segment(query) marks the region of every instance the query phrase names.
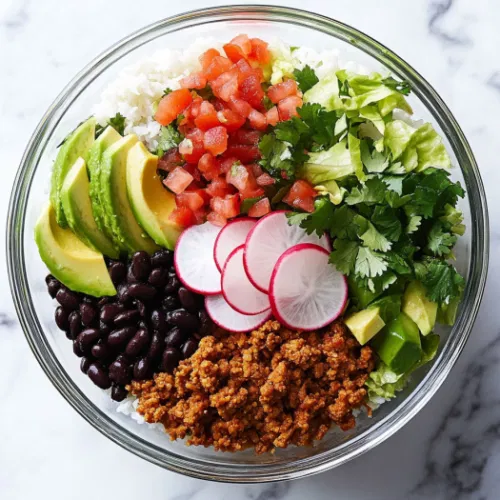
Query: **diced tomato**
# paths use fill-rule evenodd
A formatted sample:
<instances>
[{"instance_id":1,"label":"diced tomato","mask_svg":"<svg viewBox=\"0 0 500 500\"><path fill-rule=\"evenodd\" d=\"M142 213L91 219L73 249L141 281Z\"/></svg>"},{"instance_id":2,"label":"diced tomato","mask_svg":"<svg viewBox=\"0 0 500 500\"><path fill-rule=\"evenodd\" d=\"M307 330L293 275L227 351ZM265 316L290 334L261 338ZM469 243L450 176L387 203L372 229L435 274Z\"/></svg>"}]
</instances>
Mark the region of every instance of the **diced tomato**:
<instances>
[{"instance_id":1,"label":"diced tomato","mask_svg":"<svg viewBox=\"0 0 500 500\"><path fill-rule=\"evenodd\" d=\"M215 95L224 101L229 101L231 97L237 96L238 92L238 70L232 70L223 73L211 82L211 87Z\"/></svg>"},{"instance_id":2,"label":"diced tomato","mask_svg":"<svg viewBox=\"0 0 500 500\"><path fill-rule=\"evenodd\" d=\"M179 144L179 150L180 152L188 163L197 164L202 155L205 153L204 142L204 135L202 131L198 129L194 129L185 135L185 139Z\"/></svg>"},{"instance_id":3,"label":"diced tomato","mask_svg":"<svg viewBox=\"0 0 500 500\"><path fill-rule=\"evenodd\" d=\"M198 169L202 174L204 178L208 180L213 180L220 175L220 167L217 161L211 153L205 153L200 159L198 163Z\"/></svg>"},{"instance_id":4,"label":"diced tomato","mask_svg":"<svg viewBox=\"0 0 500 500\"><path fill-rule=\"evenodd\" d=\"M227 219L235 217L240 214L240 209L241 203L239 194L232 195L227 195L223 198L219 197L215 197L211 199L210 205L213 211L216 212L223 217Z\"/></svg>"},{"instance_id":5,"label":"diced tomato","mask_svg":"<svg viewBox=\"0 0 500 500\"><path fill-rule=\"evenodd\" d=\"M261 217L267 214L271 211L271 207L269 199L266 197L256 202L250 209L248 213L249 217Z\"/></svg>"},{"instance_id":6,"label":"diced tomato","mask_svg":"<svg viewBox=\"0 0 500 500\"><path fill-rule=\"evenodd\" d=\"M217 226L225 226L227 222L227 219L216 212L210 212L207 217L207 221L208 221Z\"/></svg>"},{"instance_id":7,"label":"diced tomato","mask_svg":"<svg viewBox=\"0 0 500 500\"><path fill-rule=\"evenodd\" d=\"M234 157L227 157L221 161L220 166L221 173L226 174L236 162L239 162L238 158Z\"/></svg>"},{"instance_id":8,"label":"diced tomato","mask_svg":"<svg viewBox=\"0 0 500 500\"><path fill-rule=\"evenodd\" d=\"M229 59L234 63L238 62L241 59L245 58L245 55L241 47L235 44L229 43L230 44L225 44L223 47L224 51Z\"/></svg>"},{"instance_id":9,"label":"diced tomato","mask_svg":"<svg viewBox=\"0 0 500 500\"><path fill-rule=\"evenodd\" d=\"M166 187L176 194L180 194L190 185L193 180L193 176L182 167L176 167L173 171L169 173L167 177L163 182Z\"/></svg>"},{"instance_id":10,"label":"diced tomato","mask_svg":"<svg viewBox=\"0 0 500 500\"><path fill-rule=\"evenodd\" d=\"M205 222L207 218L208 210L206 207L203 207L193 212L196 219L196 224L201 224Z\"/></svg>"},{"instance_id":11,"label":"diced tomato","mask_svg":"<svg viewBox=\"0 0 500 500\"><path fill-rule=\"evenodd\" d=\"M298 94L298 88L297 84L295 80L290 79L272 86L267 90L267 94L270 100L275 104L284 99L290 96L294 96Z\"/></svg>"},{"instance_id":12,"label":"diced tomato","mask_svg":"<svg viewBox=\"0 0 500 500\"><path fill-rule=\"evenodd\" d=\"M253 108L260 109L262 108L262 100L265 94L261 86L260 78L254 74L251 74L243 80L241 84L239 89L240 93L240 98L244 100L250 104Z\"/></svg>"},{"instance_id":13,"label":"diced tomato","mask_svg":"<svg viewBox=\"0 0 500 500\"><path fill-rule=\"evenodd\" d=\"M204 206L204 199L195 191L185 191L177 195L176 196L176 203L177 207L186 207L194 212Z\"/></svg>"},{"instance_id":14,"label":"diced tomato","mask_svg":"<svg viewBox=\"0 0 500 500\"><path fill-rule=\"evenodd\" d=\"M196 165L188 163L187 163L183 165L183 167L188 173L192 175L194 181L199 182L201 181L201 174Z\"/></svg>"},{"instance_id":15,"label":"diced tomato","mask_svg":"<svg viewBox=\"0 0 500 500\"><path fill-rule=\"evenodd\" d=\"M252 163L261 158L260 151L258 146L253 146L241 144L233 144L229 145L226 151L226 155L235 157L243 163L245 164Z\"/></svg>"},{"instance_id":16,"label":"diced tomato","mask_svg":"<svg viewBox=\"0 0 500 500\"><path fill-rule=\"evenodd\" d=\"M220 56L220 52L214 48L210 48L212 49L209 49L200 56L199 59L201 65L203 70L206 70L215 57Z\"/></svg>"},{"instance_id":17,"label":"diced tomato","mask_svg":"<svg viewBox=\"0 0 500 500\"><path fill-rule=\"evenodd\" d=\"M211 103L207 101L203 101L200 106L198 114L194 121L195 124L200 130L205 131L216 126L220 125L215 108Z\"/></svg>"},{"instance_id":18,"label":"diced tomato","mask_svg":"<svg viewBox=\"0 0 500 500\"><path fill-rule=\"evenodd\" d=\"M257 74L256 70L250 65L246 59L241 59L233 66L235 67L239 70L240 76L240 83L246 78L251 75L253 74Z\"/></svg>"},{"instance_id":19,"label":"diced tomato","mask_svg":"<svg viewBox=\"0 0 500 500\"><path fill-rule=\"evenodd\" d=\"M210 204L209 203L212 196L207 193L206 188L193 187L193 183L186 189L185 193L196 193L203 199L204 205Z\"/></svg>"},{"instance_id":20,"label":"diced tomato","mask_svg":"<svg viewBox=\"0 0 500 500\"><path fill-rule=\"evenodd\" d=\"M246 166L249 168L250 168L255 178L257 178L262 175L264 173L260 165L256 163L254 163Z\"/></svg>"},{"instance_id":21,"label":"diced tomato","mask_svg":"<svg viewBox=\"0 0 500 500\"><path fill-rule=\"evenodd\" d=\"M278 104L278 109L281 122L288 120L294 116L298 116L297 108L301 107L303 103L302 99L297 96L289 96L282 100Z\"/></svg>"},{"instance_id":22,"label":"diced tomato","mask_svg":"<svg viewBox=\"0 0 500 500\"><path fill-rule=\"evenodd\" d=\"M262 131L266 129L268 124L267 125L267 120L265 115L254 109L250 114L248 118L249 120L250 125L254 128Z\"/></svg>"},{"instance_id":23,"label":"diced tomato","mask_svg":"<svg viewBox=\"0 0 500 500\"><path fill-rule=\"evenodd\" d=\"M240 115L229 109L224 109L217 112L217 116L219 123L226 128L229 133L235 131L244 125L246 119Z\"/></svg>"},{"instance_id":24,"label":"diced tomato","mask_svg":"<svg viewBox=\"0 0 500 500\"><path fill-rule=\"evenodd\" d=\"M305 211L310 212L314 212L314 197L318 194L308 182L303 180L297 180L292 186L290 190L283 199L283 202L293 207L300 208Z\"/></svg>"},{"instance_id":25,"label":"diced tomato","mask_svg":"<svg viewBox=\"0 0 500 500\"><path fill-rule=\"evenodd\" d=\"M253 146L258 145L262 135L259 131L246 129L240 129L233 133L230 138L230 145L237 144Z\"/></svg>"},{"instance_id":26,"label":"diced tomato","mask_svg":"<svg viewBox=\"0 0 500 500\"><path fill-rule=\"evenodd\" d=\"M178 166L184 165L184 161L182 157L177 148L173 148L166 153L159 159L158 163L157 168L164 171L170 172Z\"/></svg>"},{"instance_id":27,"label":"diced tomato","mask_svg":"<svg viewBox=\"0 0 500 500\"><path fill-rule=\"evenodd\" d=\"M204 148L213 155L216 156L225 152L227 148L228 140L228 134L226 129L222 126L217 126L206 131L204 135Z\"/></svg>"},{"instance_id":28,"label":"diced tomato","mask_svg":"<svg viewBox=\"0 0 500 500\"><path fill-rule=\"evenodd\" d=\"M204 69L203 73L205 77L208 81L214 80L223 73L230 70L232 66L232 62L228 59L224 57L220 56L215 56L211 61L209 65Z\"/></svg>"},{"instance_id":29,"label":"diced tomato","mask_svg":"<svg viewBox=\"0 0 500 500\"><path fill-rule=\"evenodd\" d=\"M230 43L239 46L245 55L251 54L250 53L252 49L252 45L248 35L244 34L240 34L231 40Z\"/></svg>"},{"instance_id":30,"label":"diced tomato","mask_svg":"<svg viewBox=\"0 0 500 500\"><path fill-rule=\"evenodd\" d=\"M266 118L269 125L274 126L279 122L280 118L277 106L273 106L273 107L269 109L266 113Z\"/></svg>"},{"instance_id":31,"label":"diced tomato","mask_svg":"<svg viewBox=\"0 0 500 500\"><path fill-rule=\"evenodd\" d=\"M231 96L228 102L230 109L242 116L246 118L248 117L252 110L252 106L245 101L234 96Z\"/></svg>"},{"instance_id":32,"label":"diced tomato","mask_svg":"<svg viewBox=\"0 0 500 500\"><path fill-rule=\"evenodd\" d=\"M188 89L180 89L172 92L162 98L159 103L155 116L155 120L159 123L164 126L168 125L177 118L177 116L181 113L190 105L193 100L191 93Z\"/></svg>"},{"instance_id":33,"label":"diced tomato","mask_svg":"<svg viewBox=\"0 0 500 500\"><path fill-rule=\"evenodd\" d=\"M265 173L263 173L263 174L257 177L256 181L259 186L264 187L262 186L267 186L275 184L276 181L269 174Z\"/></svg>"},{"instance_id":34,"label":"diced tomato","mask_svg":"<svg viewBox=\"0 0 500 500\"><path fill-rule=\"evenodd\" d=\"M193 73L187 76L180 80L181 87L191 89L203 89L207 84L207 79L200 73Z\"/></svg>"},{"instance_id":35,"label":"diced tomato","mask_svg":"<svg viewBox=\"0 0 500 500\"><path fill-rule=\"evenodd\" d=\"M174 209L170 215L169 214L169 219L178 225L184 227L188 227L196 224L196 219L193 211L186 207L179 207Z\"/></svg>"},{"instance_id":36,"label":"diced tomato","mask_svg":"<svg viewBox=\"0 0 500 500\"><path fill-rule=\"evenodd\" d=\"M252 38L250 41L252 49L249 55L250 59L254 60L263 65L265 65L269 63L271 59L271 55L268 49L268 44L262 40L258 38Z\"/></svg>"},{"instance_id":37,"label":"diced tomato","mask_svg":"<svg viewBox=\"0 0 500 500\"><path fill-rule=\"evenodd\" d=\"M215 197L223 197L230 194L233 194L235 191L234 187L228 184L225 178L221 177L216 178L207 186L206 191L210 196Z\"/></svg>"},{"instance_id":38,"label":"diced tomato","mask_svg":"<svg viewBox=\"0 0 500 500\"><path fill-rule=\"evenodd\" d=\"M240 164L234 164L227 173L226 178L227 182L236 187L240 192L242 199L258 197L263 195L264 191L258 186L251 167Z\"/></svg>"}]
</instances>

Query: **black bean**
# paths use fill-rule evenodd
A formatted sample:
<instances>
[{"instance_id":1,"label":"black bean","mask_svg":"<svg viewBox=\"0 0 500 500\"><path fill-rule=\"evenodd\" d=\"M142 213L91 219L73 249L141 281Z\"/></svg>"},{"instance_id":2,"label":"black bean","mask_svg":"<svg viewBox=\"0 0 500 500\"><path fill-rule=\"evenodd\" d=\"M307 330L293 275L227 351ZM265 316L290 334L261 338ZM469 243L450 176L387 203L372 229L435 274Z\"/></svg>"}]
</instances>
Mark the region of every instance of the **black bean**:
<instances>
[{"instance_id":1,"label":"black bean","mask_svg":"<svg viewBox=\"0 0 500 500\"><path fill-rule=\"evenodd\" d=\"M176 349L171 347L167 347L163 353L160 368L163 372L172 373L177 366L181 358L180 352Z\"/></svg>"},{"instance_id":2,"label":"black bean","mask_svg":"<svg viewBox=\"0 0 500 500\"><path fill-rule=\"evenodd\" d=\"M148 278L148 283L158 288L163 287L166 285L168 278L167 270L164 268L157 268L152 270Z\"/></svg>"},{"instance_id":3,"label":"black bean","mask_svg":"<svg viewBox=\"0 0 500 500\"><path fill-rule=\"evenodd\" d=\"M141 301L135 298L134 303L138 310L141 317L145 317L147 312L147 309L144 303Z\"/></svg>"},{"instance_id":4,"label":"black bean","mask_svg":"<svg viewBox=\"0 0 500 500\"><path fill-rule=\"evenodd\" d=\"M197 312L199 308L197 296L189 290L184 287L180 287L178 290L178 297L182 307L191 312Z\"/></svg>"},{"instance_id":5,"label":"black bean","mask_svg":"<svg viewBox=\"0 0 500 500\"><path fill-rule=\"evenodd\" d=\"M110 346L117 346L122 345L129 341L133 337L137 331L135 327L125 327L120 329L114 330L108 335L107 341Z\"/></svg>"},{"instance_id":6,"label":"black bean","mask_svg":"<svg viewBox=\"0 0 500 500\"><path fill-rule=\"evenodd\" d=\"M164 339L162 335L157 332L154 332L149 349L147 356L149 359L153 361L159 358L163 350L164 346Z\"/></svg>"},{"instance_id":7,"label":"black bean","mask_svg":"<svg viewBox=\"0 0 500 500\"><path fill-rule=\"evenodd\" d=\"M165 267L170 266L173 260L173 252L165 249L166 250L160 250L154 253L151 257L151 265L156 268L157 267Z\"/></svg>"},{"instance_id":8,"label":"black bean","mask_svg":"<svg viewBox=\"0 0 500 500\"><path fill-rule=\"evenodd\" d=\"M148 253L144 251L140 251L133 254L132 258L131 267L132 272L136 279L141 280L146 280L151 270L151 263L150 258Z\"/></svg>"},{"instance_id":9,"label":"black bean","mask_svg":"<svg viewBox=\"0 0 500 500\"><path fill-rule=\"evenodd\" d=\"M79 312L75 310L70 313L68 317L69 329L70 334L72 339L75 339L81 331L82 329L81 317Z\"/></svg>"},{"instance_id":10,"label":"black bean","mask_svg":"<svg viewBox=\"0 0 500 500\"><path fill-rule=\"evenodd\" d=\"M81 371L85 374L87 373L90 366L92 362L89 358L83 357L81 359L80 367Z\"/></svg>"},{"instance_id":11,"label":"black bean","mask_svg":"<svg viewBox=\"0 0 500 500\"><path fill-rule=\"evenodd\" d=\"M123 303L123 304L127 303L130 299L129 293L129 286L126 284L120 284L117 288L117 294L119 302Z\"/></svg>"},{"instance_id":12,"label":"black bean","mask_svg":"<svg viewBox=\"0 0 500 500\"><path fill-rule=\"evenodd\" d=\"M136 283L128 286L128 295L131 297L136 298L147 301L153 298L156 294L156 290L153 286L141 283Z\"/></svg>"},{"instance_id":13,"label":"black bean","mask_svg":"<svg viewBox=\"0 0 500 500\"><path fill-rule=\"evenodd\" d=\"M100 337L100 333L98 329L93 328L89 328L84 330L79 334L77 338L80 348L81 352L86 353L90 352L92 346L98 341Z\"/></svg>"},{"instance_id":14,"label":"black bean","mask_svg":"<svg viewBox=\"0 0 500 500\"><path fill-rule=\"evenodd\" d=\"M120 283L125 279L127 269L125 264L121 262L116 261L111 264L108 271L111 279L114 285L116 286Z\"/></svg>"},{"instance_id":15,"label":"black bean","mask_svg":"<svg viewBox=\"0 0 500 500\"><path fill-rule=\"evenodd\" d=\"M166 346L171 347L176 347L176 348L180 347L183 343L185 339L185 335L181 330L179 327L173 327L167 334L165 338L165 342Z\"/></svg>"},{"instance_id":16,"label":"black bean","mask_svg":"<svg viewBox=\"0 0 500 500\"><path fill-rule=\"evenodd\" d=\"M84 355L85 354L81 351L80 344L76 338L74 341L73 339L73 351L75 355L79 357L83 357Z\"/></svg>"},{"instance_id":17,"label":"black bean","mask_svg":"<svg viewBox=\"0 0 500 500\"><path fill-rule=\"evenodd\" d=\"M115 401L119 402L124 400L127 396L127 390L123 386L115 384L112 385L111 394L111 398Z\"/></svg>"},{"instance_id":18,"label":"black bean","mask_svg":"<svg viewBox=\"0 0 500 500\"><path fill-rule=\"evenodd\" d=\"M180 304L176 296L174 295L171 295L164 297L162 301L162 307L167 311L171 311L178 308Z\"/></svg>"},{"instance_id":19,"label":"black bean","mask_svg":"<svg viewBox=\"0 0 500 500\"><path fill-rule=\"evenodd\" d=\"M167 314L167 322L173 326L177 326L184 330L189 331L197 331L200 325L198 318L194 315L184 309L177 309L172 311Z\"/></svg>"},{"instance_id":20,"label":"black bean","mask_svg":"<svg viewBox=\"0 0 500 500\"><path fill-rule=\"evenodd\" d=\"M68 319L68 314L61 305L56 308L55 315L55 321L59 329L63 330L67 330L69 326Z\"/></svg>"},{"instance_id":21,"label":"black bean","mask_svg":"<svg viewBox=\"0 0 500 500\"><path fill-rule=\"evenodd\" d=\"M99 328L101 335L101 337L106 337L112 330L111 326L108 325L101 321L99 323Z\"/></svg>"},{"instance_id":22,"label":"black bean","mask_svg":"<svg viewBox=\"0 0 500 500\"><path fill-rule=\"evenodd\" d=\"M81 321L84 326L90 326L93 324L97 317L98 312L95 306L91 304L83 301L80 305L80 311Z\"/></svg>"},{"instance_id":23,"label":"black bean","mask_svg":"<svg viewBox=\"0 0 500 500\"><path fill-rule=\"evenodd\" d=\"M166 318L165 312L161 310L157 309L156 309L151 312L151 314L150 321L153 328L161 333L165 333L167 327Z\"/></svg>"},{"instance_id":24,"label":"black bean","mask_svg":"<svg viewBox=\"0 0 500 500\"><path fill-rule=\"evenodd\" d=\"M126 326L131 324L136 323L139 317L139 310L127 310L129 311L124 311L116 315L114 319L114 326L119 327Z\"/></svg>"},{"instance_id":25,"label":"black bean","mask_svg":"<svg viewBox=\"0 0 500 500\"><path fill-rule=\"evenodd\" d=\"M53 281L55 281L53 280L58 281L52 274L48 274L45 278L45 281L48 286L49 282Z\"/></svg>"},{"instance_id":26,"label":"black bean","mask_svg":"<svg viewBox=\"0 0 500 500\"><path fill-rule=\"evenodd\" d=\"M58 291L56 295L57 300L66 310L71 311L77 309L79 306L80 300L77 294L68 289L62 286Z\"/></svg>"},{"instance_id":27,"label":"black bean","mask_svg":"<svg viewBox=\"0 0 500 500\"><path fill-rule=\"evenodd\" d=\"M175 274L169 277L167 283L164 290L165 294L171 294L177 291L177 289L181 286L181 282Z\"/></svg>"},{"instance_id":28,"label":"black bean","mask_svg":"<svg viewBox=\"0 0 500 500\"><path fill-rule=\"evenodd\" d=\"M92 346L91 351L92 356L96 358L101 360L108 357L110 353L108 346L105 343L99 342L98 343Z\"/></svg>"},{"instance_id":29,"label":"black bean","mask_svg":"<svg viewBox=\"0 0 500 500\"><path fill-rule=\"evenodd\" d=\"M109 378L113 381L117 383L125 385L130 381L130 375L128 369L128 365L127 361L123 357L119 356L118 358L109 365Z\"/></svg>"},{"instance_id":30,"label":"black bean","mask_svg":"<svg viewBox=\"0 0 500 500\"><path fill-rule=\"evenodd\" d=\"M149 327L145 320L143 320L141 319L138 323L138 328L144 329L148 331L149 331Z\"/></svg>"},{"instance_id":31,"label":"black bean","mask_svg":"<svg viewBox=\"0 0 500 500\"><path fill-rule=\"evenodd\" d=\"M103 296L105 297L100 298L97 303L98 306L101 307L111 302L113 298L108 296Z\"/></svg>"},{"instance_id":32,"label":"black bean","mask_svg":"<svg viewBox=\"0 0 500 500\"><path fill-rule=\"evenodd\" d=\"M134 365L133 376L135 380L143 380L147 378L150 373L150 362L147 357L143 357L138 360Z\"/></svg>"},{"instance_id":33,"label":"black bean","mask_svg":"<svg viewBox=\"0 0 500 500\"><path fill-rule=\"evenodd\" d=\"M58 291L61 287L61 283L51 275L47 275L46 282L49 295L54 299L55 298Z\"/></svg>"},{"instance_id":34,"label":"black bean","mask_svg":"<svg viewBox=\"0 0 500 500\"><path fill-rule=\"evenodd\" d=\"M181 349L181 351L183 359L186 359L193 355L196 351L198 347L198 345L196 341L192 339L188 339L184 344Z\"/></svg>"},{"instance_id":35,"label":"black bean","mask_svg":"<svg viewBox=\"0 0 500 500\"><path fill-rule=\"evenodd\" d=\"M112 324L116 315L124 310L124 306L121 304L115 303L113 304L107 304L102 307L100 314L100 321L106 324Z\"/></svg>"},{"instance_id":36,"label":"black bean","mask_svg":"<svg viewBox=\"0 0 500 500\"><path fill-rule=\"evenodd\" d=\"M140 281L140 280L136 278L132 271L131 265L130 265L127 270L126 279L127 284L132 284L141 282Z\"/></svg>"},{"instance_id":37,"label":"black bean","mask_svg":"<svg viewBox=\"0 0 500 500\"><path fill-rule=\"evenodd\" d=\"M147 330L140 328L134 336L128 343L125 350L125 353L132 358L136 357L149 345L150 336Z\"/></svg>"},{"instance_id":38,"label":"black bean","mask_svg":"<svg viewBox=\"0 0 500 500\"><path fill-rule=\"evenodd\" d=\"M97 305L98 299L95 297L87 295L84 295L82 299L82 302L85 303L95 306Z\"/></svg>"},{"instance_id":39,"label":"black bean","mask_svg":"<svg viewBox=\"0 0 500 500\"><path fill-rule=\"evenodd\" d=\"M175 267L173 265L168 271L168 275L169 277L173 276L177 276Z\"/></svg>"},{"instance_id":40,"label":"black bean","mask_svg":"<svg viewBox=\"0 0 500 500\"><path fill-rule=\"evenodd\" d=\"M92 363L89 368L87 374L94 384L103 389L107 389L111 386L111 382L108 375L103 368L103 367L96 363Z\"/></svg>"},{"instance_id":41,"label":"black bean","mask_svg":"<svg viewBox=\"0 0 500 500\"><path fill-rule=\"evenodd\" d=\"M198 311L198 316L200 323L199 333L201 336L205 336L211 333L213 328L213 323L207 313L204 309L200 309L202 310Z\"/></svg>"}]
</instances>

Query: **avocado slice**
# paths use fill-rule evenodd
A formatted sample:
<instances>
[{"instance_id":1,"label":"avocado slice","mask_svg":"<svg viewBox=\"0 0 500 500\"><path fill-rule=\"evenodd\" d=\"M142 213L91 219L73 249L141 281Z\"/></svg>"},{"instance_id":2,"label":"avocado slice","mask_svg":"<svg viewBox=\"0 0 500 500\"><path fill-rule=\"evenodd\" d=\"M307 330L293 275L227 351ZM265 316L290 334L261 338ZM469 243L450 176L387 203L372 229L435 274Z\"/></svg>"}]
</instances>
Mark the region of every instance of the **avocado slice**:
<instances>
[{"instance_id":1,"label":"avocado slice","mask_svg":"<svg viewBox=\"0 0 500 500\"><path fill-rule=\"evenodd\" d=\"M80 156L67 174L61 190L61 199L66 219L69 226L78 237L86 244L107 256L115 259L119 257L119 253L112 243L103 232L99 230L93 217L89 191L89 181L87 173L87 166L85 160Z\"/></svg>"},{"instance_id":2,"label":"avocado slice","mask_svg":"<svg viewBox=\"0 0 500 500\"><path fill-rule=\"evenodd\" d=\"M386 326L372 341L372 345L383 362L392 369L395 373L400 374L408 372L420 359L422 354L422 350L419 329L415 322L404 313L400 313L397 317Z\"/></svg>"},{"instance_id":3,"label":"avocado slice","mask_svg":"<svg viewBox=\"0 0 500 500\"><path fill-rule=\"evenodd\" d=\"M127 168L127 159L129 151L138 141L137 136L132 134L124 137L105 150L102 157L100 175L100 199L103 206L103 212L105 225L111 232L114 243L122 252L129 254L142 250L152 253L158 249L157 245L146 235L136 220L128 199L126 178Z\"/></svg>"},{"instance_id":4,"label":"avocado slice","mask_svg":"<svg viewBox=\"0 0 500 500\"><path fill-rule=\"evenodd\" d=\"M108 126L95 141L88 152L87 165L90 178L90 183L89 190L93 215L98 229L110 238L111 234L106 226L104 222L103 207L99 196L100 186L100 168L103 152L122 137L113 127Z\"/></svg>"},{"instance_id":5,"label":"avocado slice","mask_svg":"<svg viewBox=\"0 0 500 500\"><path fill-rule=\"evenodd\" d=\"M356 338L361 345L365 344L370 340L386 325L380 316L380 310L378 307L374 307L357 312L348 317L345 321L345 324Z\"/></svg>"},{"instance_id":6,"label":"avocado slice","mask_svg":"<svg viewBox=\"0 0 500 500\"><path fill-rule=\"evenodd\" d=\"M178 225L169 220L169 216L176 207L175 196L164 188L157 172L158 157L150 153L142 142L137 142L130 150L127 157L127 190L130 203L134 216L144 230L158 245L173 249L182 230Z\"/></svg>"},{"instance_id":7,"label":"avocado slice","mask_svg":"<svg viewBox=\"0 0 500 500\"><path fill-rule=\"evenodd\" d=\"M35 227L35 239L41 258L53 275L71 290L95 296L112 296L116 294L116 290L111 280L102 254L87 246L70 230L62 228L57 224L55 208L49 203L44 208Z\"/></svg>"},{"instance_id":8,"label":"avocado slice","mask_svg":"<svg viewBox=\"0 0 500 500\"><path fill-rule=\"evenodd\" d=\"M67 223L63 209L60 194L63 183L68 171L74 164L78 157L86 157L87 152L93 143L95 136L95 128L96 122L95 118L91 117L76 128L69 136L61 146L55 161L52 172L50 200L55 210L57 223L62 227L67 227Z\"/></svg>"},{"instance_id":9,"label":"avocado slice","mask_svg":"<svg viewBox=\"0 0 500 500\"><path fill-rule=\"evenodd\" d=\"M429 334L435 326L437 314L437 304L430 301L426 296L426 291L423 285L417 281L413 281L408 286L403 296L402 311L410 317L418 326L421 332L424 336Z\"/></svg>"}]
</instances>

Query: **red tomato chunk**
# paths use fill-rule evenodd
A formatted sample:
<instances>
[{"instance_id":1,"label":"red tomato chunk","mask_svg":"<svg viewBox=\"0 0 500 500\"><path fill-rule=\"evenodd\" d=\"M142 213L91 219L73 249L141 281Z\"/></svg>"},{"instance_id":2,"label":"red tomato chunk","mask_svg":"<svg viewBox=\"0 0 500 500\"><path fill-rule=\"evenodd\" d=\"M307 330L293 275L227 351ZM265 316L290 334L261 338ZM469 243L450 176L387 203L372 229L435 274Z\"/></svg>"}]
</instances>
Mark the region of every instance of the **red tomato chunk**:
<instances>
[{"instance_id":1,"label":"red tomato chunk","mask_svg":"<svg viewBox=\"0 0 500 500\"><path fill-rule=\"evenodd\" d=\"M193 180L193 176L182 167L176 167L167 177L163 182L166 187L176 194L180 194L190 185Z\"/></svg>"},{"instance_id":2,"label":"red tomato chunk","mask_svg":"<svg viewBox=\"0 0 500 500\"><path fill-rule=\"evenodd\" d=\"M159 103L157 111L155 115L155 120L159 123L164 126L168 125L177 118L177 116L185 110L191 103L193 99L189 89L181 89L172 92L162 98Z\"/></svg>"},{"instance_id":3,"label":"red tomato chunk","mask_svg":"<svg viewBox=\"0 0 500 500\"><path fill-rule=\"evenodd\" d=\"M271 211L271 207L270 202L268 198L263 198L255 203L250 209L248 213L249 217L261 217L267 214Z\"/></svg>"},{"instance_id":4,"label":"red tomato chunk","mask_svg":"<svg viewBox=\"0 0 500 500\"><path fill-rule=\"evenodd\" d=\"M222 126L217 126L206 131L204 137L204 148L213 155L216 156L225 152L227 148L228 142L228 134L226 128Z\"/></svg>"}]
</instances>

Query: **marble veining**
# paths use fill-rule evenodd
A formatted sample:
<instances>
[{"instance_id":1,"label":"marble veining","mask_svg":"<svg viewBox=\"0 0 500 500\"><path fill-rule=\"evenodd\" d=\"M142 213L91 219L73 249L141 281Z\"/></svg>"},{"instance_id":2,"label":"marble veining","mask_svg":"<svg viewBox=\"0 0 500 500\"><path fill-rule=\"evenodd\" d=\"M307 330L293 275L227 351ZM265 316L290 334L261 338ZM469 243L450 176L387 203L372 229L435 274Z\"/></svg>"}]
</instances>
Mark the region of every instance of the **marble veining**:
<instances>
[{"instance_id":1,"label":"marble veining","mask_svg":"<svg viewBox=\"0 0 500 500\"><path fill-rule=\"evenodd\" d=\"M469 139L480 167L488 197L491 222L491 267L485 297L471 338L450 376L428 405L398 433L369 453L337 469L300 481L259 485L216 484L183 477L156 467L115 446L82 420L57 393L38 366L22 334L10 297L5 266L0 267L0 343L0 398L3 410L0 414L0 496L1 500L50 499L56 500L98 498L154 498L173 500L344 500L384 500L421 499L494 500L500 497L500 337L497 298L500 292L500 267L495 259L500 249L498 143L497 118L500 114L500 63L497 55L500 44L500 5L493 0L419 0L407 3L400 0L358 0L356 4L326 0L288 0L286 5L309 9L336 18L361 29L395 50L430 81L448 104ZM72 76L99 52L123 36L155 20L185 10L212 5L208 0L189 0L181 5L160 0L149 0L146 7L130 0L63 2L59 0L0 0L0 160L2 181L0 185L0 213L6 214L10 188L25 144L46 108ZM0 256L5 257L5 244L1 244ZM0 222L1 235L6 221Z\"/></svg>"}]
</instances>

